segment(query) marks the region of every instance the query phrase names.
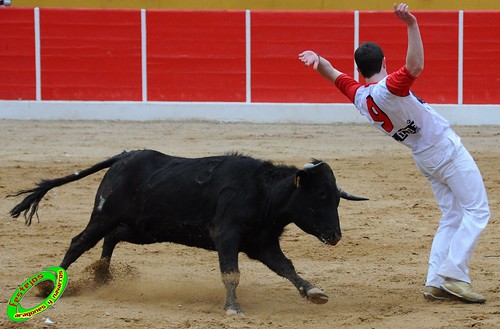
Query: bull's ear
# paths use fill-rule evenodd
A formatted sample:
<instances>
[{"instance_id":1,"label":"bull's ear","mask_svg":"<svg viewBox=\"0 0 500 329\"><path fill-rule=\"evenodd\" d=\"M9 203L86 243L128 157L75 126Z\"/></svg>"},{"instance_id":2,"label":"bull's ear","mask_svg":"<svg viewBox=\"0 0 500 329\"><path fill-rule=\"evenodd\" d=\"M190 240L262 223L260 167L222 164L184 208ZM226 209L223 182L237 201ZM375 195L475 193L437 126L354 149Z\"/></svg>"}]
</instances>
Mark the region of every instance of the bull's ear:
<instances>
[{"instance_id":1,"label":"bull's ear","mask_svg":"<svg viewBox=\"0 0 500 329\"><path fill-rule=\"evenodd\" d=\"M296 174L295 182L295 186L298 187L301 185L301 179L302 181L302 185L305 181L304 180L308 174L316 172L315 171L315 169L323 165L325 163L322 161L313 159L313 163L306 163L303 168L303 170L299 170Z\"/></svg>"},{"instance_id":2,"label":"bull's ear","mask_svg":"<svg viewBox=\"0 0 500 329\"><path fill-rule=\"evenodd\" d=\"M301 184L301 179L303 184L303 180L307 174L304 170L300 170L296 173L295 182L295 186L298 188Z\"/></svg>"}]
</instances>

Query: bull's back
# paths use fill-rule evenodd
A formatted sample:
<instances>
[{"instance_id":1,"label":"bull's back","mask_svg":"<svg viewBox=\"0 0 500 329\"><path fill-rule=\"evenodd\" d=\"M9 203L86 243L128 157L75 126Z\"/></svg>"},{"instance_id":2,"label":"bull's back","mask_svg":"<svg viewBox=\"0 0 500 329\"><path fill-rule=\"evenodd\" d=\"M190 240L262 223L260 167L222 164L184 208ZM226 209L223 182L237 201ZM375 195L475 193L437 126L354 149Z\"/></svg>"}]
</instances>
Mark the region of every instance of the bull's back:
<instances>
[{"instance_id":1,"label":"bull's back","mask_svg":"<svg viewBox=\"0 0 500 329\"><path fill-rule=\"evenodd\" d=\"M128 156L113 165L106 174L96 196L96 210L102 200L106 200L102 211L106 211L137 228L141 234L156 241L170 241L210 249L215 249L208 230L221 207L235 208L235 201L253 211L258 205L251 208L246 206L244 198L257 194L254 190L256 183L253 179L253 173L261 162L252 158L237 156L218 156L202 158L185 158L169 156L156 151L143 150L130 152Z\"/></svg>"},{"instance_id":2,"label":"bull's back","mask_svg":"<svg viewBox=\"0 0 500 329\"><path fill-rule=\"evenodd\" d=\"M222 202L221 198L228 198L232 195L246 195L254 193L254 188L258 184L253 178L253 173L258 165L258 161L254 159L235 156L215 156L202 158L172 158L164 163L162 167L150 175L144 193L145 212L154 212L164 214L169 214L172 218L176 217L184 222L194 221L194 225L201 224L211 219Z\"/></svg>"}]
</instances>

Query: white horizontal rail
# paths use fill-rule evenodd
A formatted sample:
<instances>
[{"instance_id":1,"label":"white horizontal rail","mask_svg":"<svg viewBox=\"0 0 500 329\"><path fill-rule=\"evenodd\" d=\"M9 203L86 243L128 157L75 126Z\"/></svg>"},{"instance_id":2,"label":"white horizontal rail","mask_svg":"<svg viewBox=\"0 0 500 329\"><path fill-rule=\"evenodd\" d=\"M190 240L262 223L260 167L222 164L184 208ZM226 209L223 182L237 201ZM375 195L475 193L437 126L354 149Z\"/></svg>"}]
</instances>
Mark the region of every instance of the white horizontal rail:
<instances>
[{"instance_id":1,"label":"white horizontal rail","mask_svg":"<svg viewBox=\"0 0 500 329\"><path fill-rule=\"evenodd\" d=\"M352 104L302 104L280 103L182 102L113 102L91 101L0 101L0 119L31 120L126 120L137 121L160 120L199 120L229 122L280 123L310 123L319 124L342 123L363 123L367 121ZM438 105L432 106L454 125L500 125L500 105Z\"/></svg>"}]
</instances>

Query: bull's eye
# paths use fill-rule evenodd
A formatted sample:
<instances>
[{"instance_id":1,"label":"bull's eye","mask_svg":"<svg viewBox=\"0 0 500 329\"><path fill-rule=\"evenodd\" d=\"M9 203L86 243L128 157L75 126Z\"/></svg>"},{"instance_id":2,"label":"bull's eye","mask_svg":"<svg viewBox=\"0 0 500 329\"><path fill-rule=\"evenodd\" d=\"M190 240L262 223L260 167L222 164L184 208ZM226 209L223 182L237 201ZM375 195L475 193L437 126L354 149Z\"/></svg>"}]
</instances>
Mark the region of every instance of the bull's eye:
<instances>
[{"instance_id":1,"label":"bull's eye","mask_svg":"<svg viewBox=\"0 0 500 329\"><path fill-rule=\"evenodd\" d=\"M323 190L319 190L317 193L318 197L322 200L326 200L327 198L327 193Z\"/></svg>"}]
</instances>

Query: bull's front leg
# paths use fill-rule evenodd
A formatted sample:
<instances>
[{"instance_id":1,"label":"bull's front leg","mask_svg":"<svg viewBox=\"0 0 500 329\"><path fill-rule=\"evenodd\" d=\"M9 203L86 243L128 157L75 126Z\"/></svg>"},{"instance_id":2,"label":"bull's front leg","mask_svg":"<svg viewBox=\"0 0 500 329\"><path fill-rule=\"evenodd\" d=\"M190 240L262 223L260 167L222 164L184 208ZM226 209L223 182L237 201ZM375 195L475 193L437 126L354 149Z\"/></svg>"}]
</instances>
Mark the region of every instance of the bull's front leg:
<instances>
[{"instance_id":1,"label":"bull's front leg","mask_svg":"<svg viewBox=\"0 0 500 329\"><path fill-rule=\"evenodd\" d=\"M220 271L221 269L222 281L226 290L226 300L224 306L224 310L226 311L226 315L230 315L239 314L243 315L243 311L238 302L236 295L236 289L239 284L240 274L238 266L239 239L233 239L229 237L225 237L217 236L215 239L218 252Z\"/></svg>"},{"instance_id":2,"label":"bull's front leg","mask_svg":"<svg viewBox=\"0 0 500 329\"><path fill-rule=\"evenodd\" d=\"M291 260L284 255L278 243L271 246L267 245L264 247L256 249L249 253L247 253L249 257L260 261L270 268L274 272L292 282L293 285L298 289L301 296L316 304L323 304L328 302L328 297L323 290L315 286L298 275Z\"/></svg>"},{"instance_id":3,"label":"bull's front leg","mask_svg":"<svg viewBox=\"0 0 500 329\"><path fill-rule=\"evenodd\" d=\"M243 315L243 312L237 300L236 293L236 289L239 283L240 274L238 270L231 272L225 272L227 273L222 272L222 280L226 290L226 299L224 309L226 311L226 315L230 315L239 314Z\"/></svg>"}]
</instances>

